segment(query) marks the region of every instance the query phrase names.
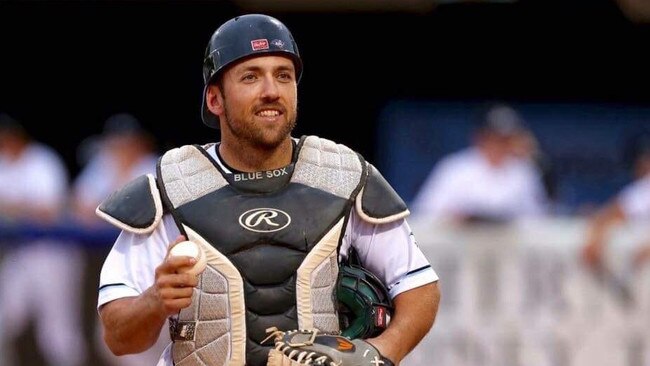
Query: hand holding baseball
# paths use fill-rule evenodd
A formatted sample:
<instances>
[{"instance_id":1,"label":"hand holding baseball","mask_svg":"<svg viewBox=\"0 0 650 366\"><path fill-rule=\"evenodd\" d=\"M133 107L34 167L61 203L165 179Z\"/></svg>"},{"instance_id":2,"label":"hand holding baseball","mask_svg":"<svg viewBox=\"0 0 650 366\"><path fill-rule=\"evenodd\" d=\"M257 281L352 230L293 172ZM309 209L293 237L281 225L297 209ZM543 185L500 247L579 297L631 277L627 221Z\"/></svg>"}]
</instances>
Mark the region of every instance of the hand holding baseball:
<instances>
[{"instance_id":1,"label":"hand holding baseball","mask_svg":"<svg viewBox=\"0 0 650 366\"><path fill-rule=\"evenodd\" d=\"M188 256L196 259L196 263L191 267L184 267L179 269L179 273L188 273L193 274L197 276L201 274L206 267L207 263L206 256L200 245L194 242L185 240L187 241L182 241L172 246L169 252L169 256Z\"/></svg>"}]
</instances>

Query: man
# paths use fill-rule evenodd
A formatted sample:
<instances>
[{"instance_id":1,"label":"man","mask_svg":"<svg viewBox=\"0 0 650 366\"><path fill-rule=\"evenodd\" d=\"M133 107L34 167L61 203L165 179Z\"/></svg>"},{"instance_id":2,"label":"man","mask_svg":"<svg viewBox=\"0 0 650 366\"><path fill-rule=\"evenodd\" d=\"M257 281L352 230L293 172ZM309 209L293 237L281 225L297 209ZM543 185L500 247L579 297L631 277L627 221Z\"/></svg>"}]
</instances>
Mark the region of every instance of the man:
<instances>
[{"instance_id":1,"label":"man","mask_svg":"<svg viewBox=\"0 0 650 366\"><path fill-rule=\"evenodd\" d=\"M10 345L17 341L33 321L38 349L48 365L77 366L85 364L87 346L83 335L82 302L82 281L85 262L82 247L62 238L37 235L39 230L44 230L62 220L68 194L69 174L62 157L52 148L33 139L22 124L7 114L1 113L0 118L0 220L18 227L32 227L38 230L0 242L0 249L3 255L0 264L0 343L6 343L7 348L0 354L0 364L16 365L18 356L12 354Z\"/></svg>"},{"instance_id":2,"label":"man","mask_svg":"<svg viewBox=\"0 0 650 366\"><path fill-rule=\"evenodd\" d=\"M526 131L521 116L511 107L502 103L489 103L481 113L472 137L472 145L444 157L439 161L426 179L413 201L414 213L438 221L446 221L454 223L494 222L500 223L523 217L539 216L547 211L548 201L541 174L530 151L521 151L520 139L525 136Z\"/></svg>"},{"instance_id":3,"label":"man","mask_svg":"<svg viewBox=\"0 0 650 366\"><path fill-rule=\"evenodd\" d=\"M111 193L133 179L143 174L155 172L156 163L158 158L154 139L135 116L129 113L122 112L111 115L105 120L103 130L100 136L93 136L87 139L88 143L82 145L87 151L80 151L80 155L84 155L84 163L81 170L73 182L71 206L76 219L81 223L91 227L95 225L107 225L104 221L99 219L95 213L96 206Z\"/></svg>"},{"instance_id":4,"label":"man","mask_svg":"<svg viewBox=\"0 0 650 366\"><path fill-rule=\"evenodd\" d=\"M624 158L634 178L607 202L590 216L585 230L586 240L581 251L583 262L596 272L606 270L605 258L610 235L615 228L629 224L645 223L650 217L650 131L643 129L633 133L625 145ZM634 255L632 264L635 268L645 263L650 257L650 245L641 245Z\"/></svg>"},{"instance_id":5,"label":"man","mask_svg":"<svg viewBox=\"0 0 650 366\"><path fill-rule=\"evenodd\" d=\"M153 344L167 321L173 341L161 357L159 365L266 365L271 345L264 342L268 329L317 329L324 333L338 333L340 329L335 293L339 262L354 247L363 265L384 282L396 308L386 331L368 340L382 354L384 365L397 364L419 343L432 326L439 303L438 277L418 247L405 218L410 211L373 166L347 147L315 136L293 138L291 134L297 119L297 86L302 70L302 61L290 31L279 20L259 13L232 18L216 30L208 44L204 65L205 84L202 117L205 124L221 131L220 143L185 146L166 152L159 161L158 175L138 178L113 195L98 207L98 214L124 229L106 260L101 274L98 307L105 330L105 341L116 355L143 351ZM199 243L208 257L208 266L199 277L177 272L195 262L192 258L167 256L169 247L185 239Z\"/></svg>"}]
</instances>

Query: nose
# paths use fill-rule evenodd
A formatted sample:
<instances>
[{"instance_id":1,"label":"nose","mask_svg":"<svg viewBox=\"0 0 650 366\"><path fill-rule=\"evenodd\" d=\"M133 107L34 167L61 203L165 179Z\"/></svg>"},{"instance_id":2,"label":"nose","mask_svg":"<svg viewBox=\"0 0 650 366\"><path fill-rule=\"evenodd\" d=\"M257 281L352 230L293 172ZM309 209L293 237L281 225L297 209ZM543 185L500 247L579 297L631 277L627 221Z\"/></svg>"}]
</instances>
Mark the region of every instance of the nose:
<instances>
[{"instance_id":1,"label":"nose","mask_svg":"<svg viewBox=\"0 0 650 366\"><path fill-rule=\"evenodd\" d=\"M279 96L279 90L276 79L271 75L267 75L264 79L263 83L262 98L266 100L276 100Z\"/></svg>"}]
</instances>

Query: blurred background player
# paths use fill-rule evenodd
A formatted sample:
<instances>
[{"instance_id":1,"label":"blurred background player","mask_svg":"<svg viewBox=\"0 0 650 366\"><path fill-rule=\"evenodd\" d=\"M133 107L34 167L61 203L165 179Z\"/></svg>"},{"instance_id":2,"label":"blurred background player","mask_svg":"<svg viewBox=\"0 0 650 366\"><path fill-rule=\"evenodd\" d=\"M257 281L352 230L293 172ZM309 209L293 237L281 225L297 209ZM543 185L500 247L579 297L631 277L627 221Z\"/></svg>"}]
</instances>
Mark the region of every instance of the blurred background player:
<instances>
[{"instance_id":1,"label":"blurred background player","mask_svg":"<svg viewBox=\"0 0 650 366\"><path fill-rule=\"evenodd\" d=\"M76 221L86 229L113 229L104 220L100 220L95 213L97 206L111 193L134 178L147 173L155 174L155 167L158 157L156 142L153 137L133 114L123 112L111 115L105 120L103 130L100 136L93 136L85 140L80 146L78 155L82 168L72 185L72 208ZM94 316L94 345L102 359L111 366L140 366L155 365L160 354L169 341L167 331L162 334L158 344L141 354L118 356L113 355L107 348L102 338L100 322L94 304L91 311ZM107 239L105 243L89 248L89 259L93 264L91 268L99 268L103 259L106 255L118 233L115 230L115 236ZM87 274L92 280L92 292L96 290L99 271Z\"/></svg>"},{"instance_id":2,"label":"blurred background player","mask_svg":"<svg viewBox=\"0 0 650 366\"><path fill-rule=\"evenodd\" d=\"M648 222L650 218L650 131L646 129L633 133L625 145L624 158L628 163L634 179L591 216L587 228L587 239L582 251L582 257L587 265L596 270L603 270L603 260L611 232L614 228L627 223L640 222ZM633 265L638 266L647 260L650 256L650 242L646 245L642 246L635 256Z\"/></svg>"},{"instance_id":3,"label":"blurred background player","mask_svg":"<svg viewBox=\"0 0 650 366\"><path fill-rule=\"evenodd\" d=\"M472 144L464 149L443 157L429 174L416 195L412 204L414 213L436 220L451 220L455 222L503 222L522 216L535 216L547 212L548 196L537 161L538 147L531 132L525 128L521 116L511 107L501 102L487 105L485 112L481 113L472 137Z\"/></svg>"},{"instance_id":4,"label":"blurred background player","mask_svg":"<svg viewBox=\"0 0 650 366\"><path fill-rule=\"evenodd\" d=\"M97 218L95 212L97 205L113 191L135 177L147 173L155 174L155 165L158 157L154 140L150 133L143 128L139 120L130 113L117 113L106 119L101 136L94 136L85 140L80 147L78 156L83 168L73 182L72 205L76 218L89 225L105 225L104 221Z\"/></svg>"},{"instance_id":5,"label":"blurred background player","mask_svg":"<svg viewBox=\"0 0 650 366\"><path fill-rule=\"evenodd\" d=\"M3 253L0 265L0 334L5 345L1 358L6 365L20 365L16 351L17 339L33 324L36 344L47 365L60 366L85 366L86 345L82 327L81 286L85 264L83 252L79 246L59 238L43 236L16 236L5 240L0 247ZM45 228L60 221L67 201L69 178L67 168L59 154L49 147L32 139L21 124L7 114L0 114L0 218L15 227L26 226Z\"/></svg>"},{"instance_id":6,"label":"blurred background player","mask_svg":"<svg viewBox=\"0 0 650 366\"><path fill-rule=\"evenodd\" d=\"M542 148L537 138L531 129L522 126L512 137L511 144L512 154L516 157L521 158L525 160L529 160L537 170L539 174L545 193L545 203L549 205L548 209L553 210L558 209L561 204L558 199L558 181L560 177L552 160Z\"/></svg>"}]
</instances>

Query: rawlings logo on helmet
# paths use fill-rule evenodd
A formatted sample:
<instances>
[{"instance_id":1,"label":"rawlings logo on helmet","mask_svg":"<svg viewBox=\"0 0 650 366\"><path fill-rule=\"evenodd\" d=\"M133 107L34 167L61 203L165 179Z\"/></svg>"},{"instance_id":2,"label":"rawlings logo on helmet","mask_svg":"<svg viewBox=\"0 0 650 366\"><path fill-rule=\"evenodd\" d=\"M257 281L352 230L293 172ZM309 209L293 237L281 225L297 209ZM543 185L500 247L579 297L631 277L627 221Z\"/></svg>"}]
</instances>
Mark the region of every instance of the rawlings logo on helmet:
<instances>
[{"instance_id":1,"label":"rawlings logo on helmet","mask_svg":"<svg viewBox=\"0 0 650 366\"><path fill-rule=\"evenodd\" d=\"M269 43L267 39L257 39L251 41L251 46L254 51L264 50L265 49L269 49Z\"/></svg>"}]
</instances>

